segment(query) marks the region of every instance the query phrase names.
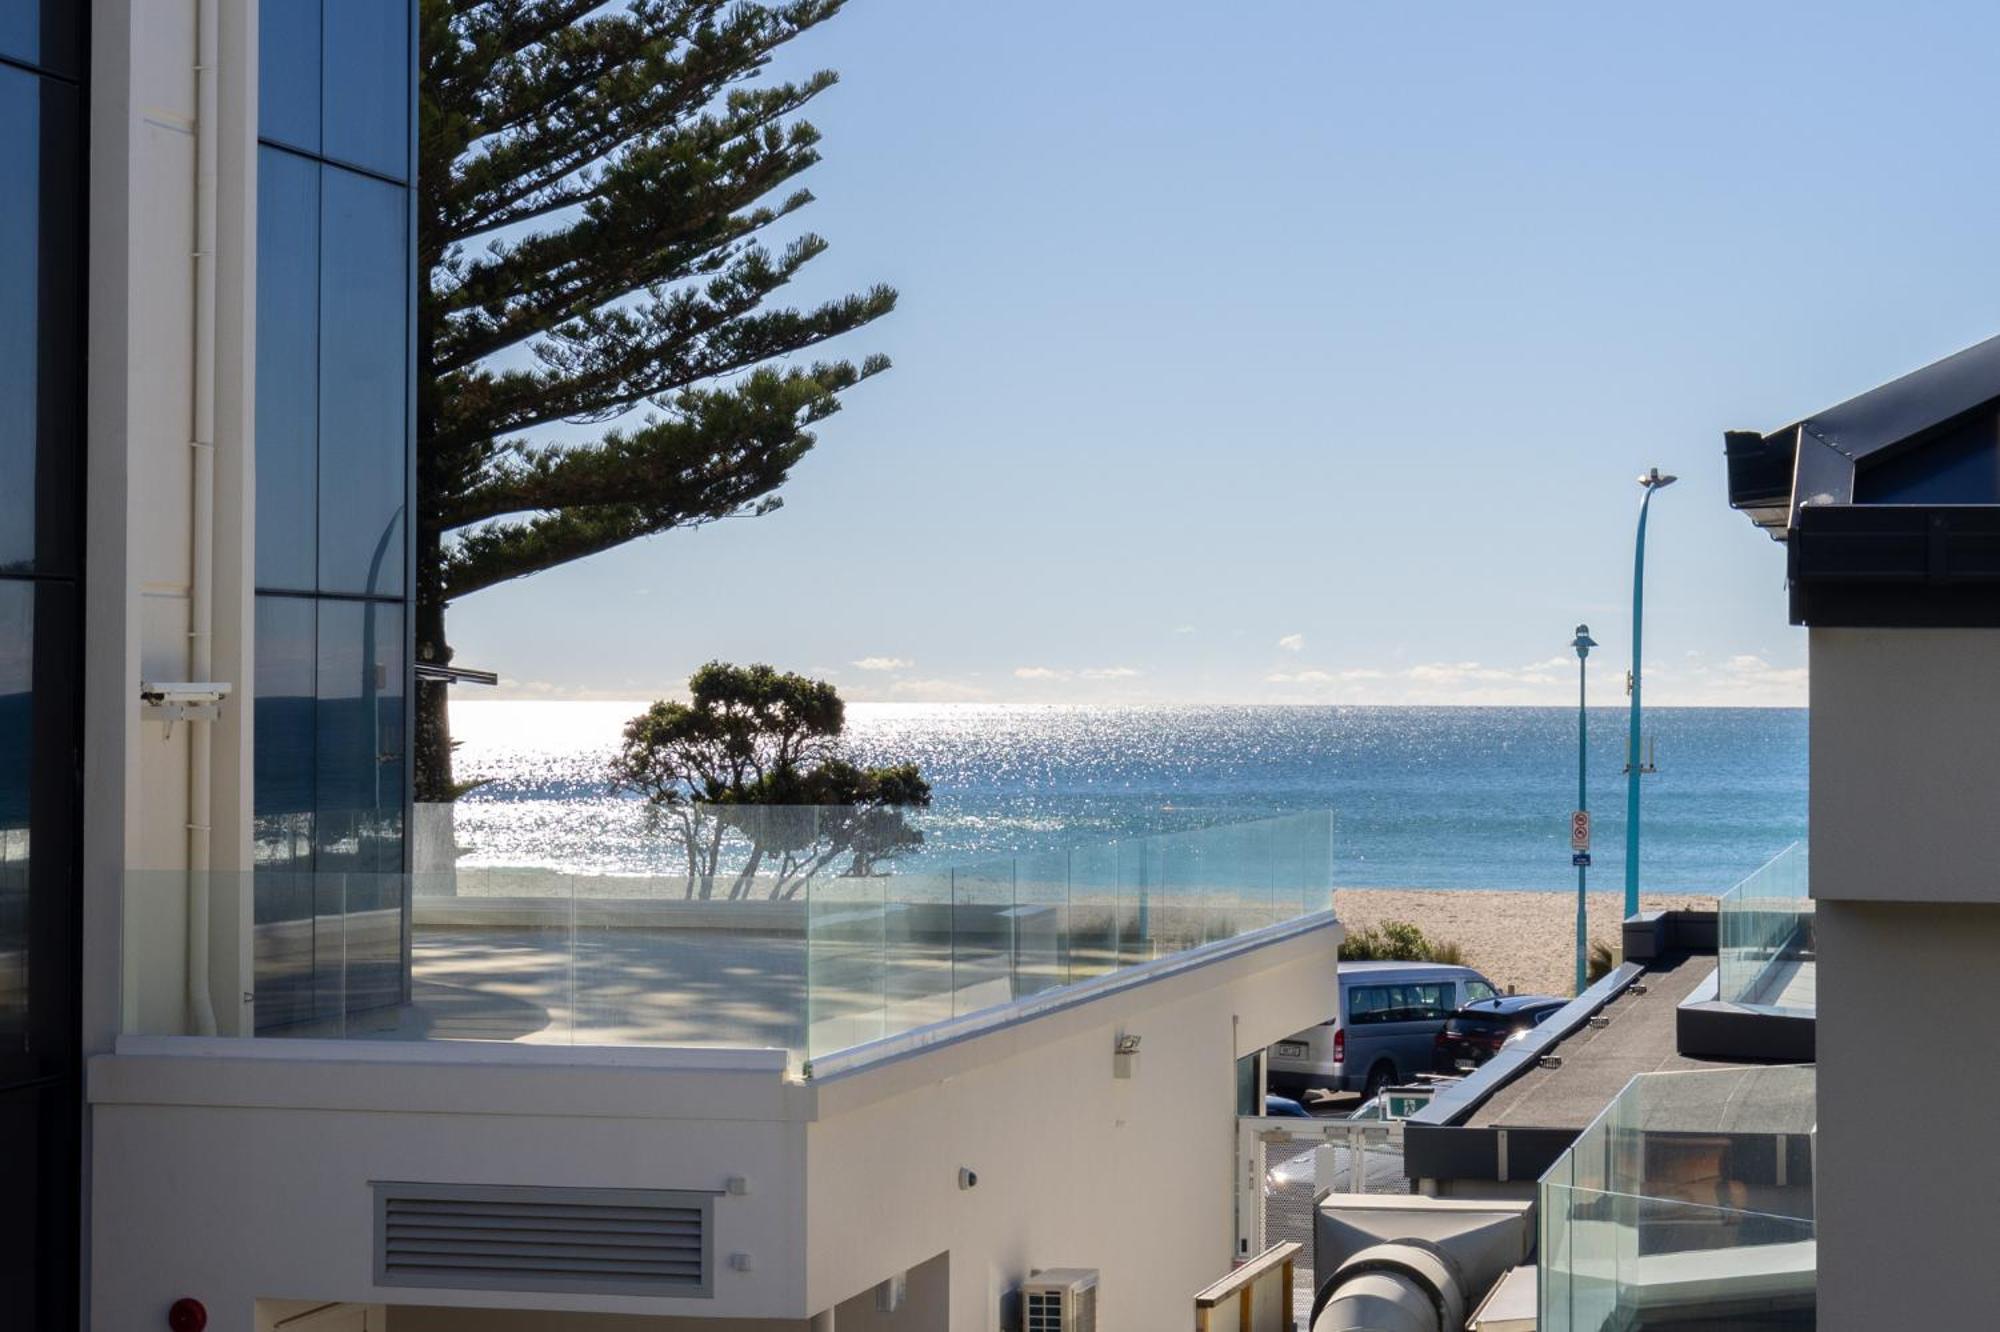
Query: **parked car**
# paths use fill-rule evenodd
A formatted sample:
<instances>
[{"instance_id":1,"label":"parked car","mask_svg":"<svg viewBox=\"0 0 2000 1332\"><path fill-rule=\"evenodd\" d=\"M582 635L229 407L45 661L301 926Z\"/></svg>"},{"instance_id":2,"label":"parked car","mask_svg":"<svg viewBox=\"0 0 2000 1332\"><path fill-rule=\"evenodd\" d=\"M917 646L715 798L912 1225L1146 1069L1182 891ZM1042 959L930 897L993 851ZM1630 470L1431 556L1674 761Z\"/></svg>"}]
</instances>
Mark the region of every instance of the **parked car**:
<instances>
[{"instance_id":1,"label":"parked car","mask_svg":"<svg viewBox=\"0 0 2000 1332\"><path fill-rule=\"evenodd\" d=\"M1311 1088L1356 1091L1372 1098L1380 1089L1434 1068L1434 1039L1452 1013L1472 1003L1496 997L1499 989L1472 968L1454 965L1384 961L1359 961L1339 963L1339 1012L1321 1024L1275 1044L1267 1053L1268 1081L1275 1090L1300 1091Z\"/></svg>"},{"instance_id":2,"label":"parked car","mask_svg":"<svg viewBox=\"0 0 2000 1332\"><path fill-rule=\"evenodd\" d=\"M1554 996L1507 995L1473 1002L1451 1014L1435 1038L1435 1072L1452 1073L1478 1067L1499 1052L1511 1040L1532 1029L1570 1001Z\"/></svg>"}]
</instances>

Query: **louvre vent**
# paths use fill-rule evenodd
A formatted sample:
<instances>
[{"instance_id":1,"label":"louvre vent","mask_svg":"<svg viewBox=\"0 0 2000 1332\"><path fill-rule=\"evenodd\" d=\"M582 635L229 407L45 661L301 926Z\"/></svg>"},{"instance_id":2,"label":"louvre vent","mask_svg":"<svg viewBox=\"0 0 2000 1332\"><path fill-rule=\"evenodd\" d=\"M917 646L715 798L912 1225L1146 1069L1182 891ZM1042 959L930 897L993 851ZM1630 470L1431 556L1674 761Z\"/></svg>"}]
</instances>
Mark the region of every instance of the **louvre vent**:
<instances>
[{"instance_id":1,"label":"louvre vent","mask_svg":"<svg viewBox=\"0 0 2000 1332\"><path fill-rule=\"evenodd\" d=\"M377 1284L437 1288L621 1293L705 1297L711 1293L711 1193L614 1189L575 1189L375 1182Z\"/></svg>"}]
</instances>

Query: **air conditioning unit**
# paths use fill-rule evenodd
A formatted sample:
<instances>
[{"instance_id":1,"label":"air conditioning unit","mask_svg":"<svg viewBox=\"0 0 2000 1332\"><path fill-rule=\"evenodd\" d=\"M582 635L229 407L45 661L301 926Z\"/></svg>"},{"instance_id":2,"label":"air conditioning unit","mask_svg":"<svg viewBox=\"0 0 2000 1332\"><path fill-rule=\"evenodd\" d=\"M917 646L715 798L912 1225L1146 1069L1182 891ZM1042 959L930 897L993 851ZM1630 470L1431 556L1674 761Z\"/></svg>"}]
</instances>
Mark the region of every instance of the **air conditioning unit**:
<instances>
[{"instance_id":1,"label":"air conditioning unit","mask_svg":"<svg viewBox=\"0 0 2000 1332\"><path fill-rule=\"evenodd\" d=\"M1038 1270L1021 1287L1022 1322L1023 1332L1095 1332L1098 1273L1095 1269L1066 1268Z\"/></svg>"}]
</instances>

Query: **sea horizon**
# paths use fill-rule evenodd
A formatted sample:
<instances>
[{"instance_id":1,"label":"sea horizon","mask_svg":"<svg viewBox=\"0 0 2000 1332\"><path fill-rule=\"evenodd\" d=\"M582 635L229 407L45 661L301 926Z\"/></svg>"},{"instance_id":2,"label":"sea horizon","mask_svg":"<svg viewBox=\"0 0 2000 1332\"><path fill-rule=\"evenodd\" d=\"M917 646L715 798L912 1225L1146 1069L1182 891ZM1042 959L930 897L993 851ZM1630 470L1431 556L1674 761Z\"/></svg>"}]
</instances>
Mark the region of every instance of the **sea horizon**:
<instances>
[{"instance_id":1,"label":"sea horizon","mask_svg":"<svg viewBox=\"0 0 2000 1332\"><path fill-rule=\"evenodd\" d=\"M1525 705L898 703L851 702L847 739L860 762L916 761L934 785L934 803L916 819L926 842L896 868L924 869L1315 809L1334 810L1335 882L1344 887L1574 889L1567 824L1577 796L1575 708ZM647 825L641 803L610 791L607 768L624 722L646 705L636 700L459 700L453 704L457 778L486 781L462 800L457 819L468 865L530 865L591 873L670 873L675 851ZM1648 891L1720 893L1806 833L1806 711L1800 708L1647 707L1646 730L1657 746L1659 768L1642 786L1642 881ZM1588 709L1594 891L1623 884L1626 708L1610 705Z\"/></svg>"}]
</instances>

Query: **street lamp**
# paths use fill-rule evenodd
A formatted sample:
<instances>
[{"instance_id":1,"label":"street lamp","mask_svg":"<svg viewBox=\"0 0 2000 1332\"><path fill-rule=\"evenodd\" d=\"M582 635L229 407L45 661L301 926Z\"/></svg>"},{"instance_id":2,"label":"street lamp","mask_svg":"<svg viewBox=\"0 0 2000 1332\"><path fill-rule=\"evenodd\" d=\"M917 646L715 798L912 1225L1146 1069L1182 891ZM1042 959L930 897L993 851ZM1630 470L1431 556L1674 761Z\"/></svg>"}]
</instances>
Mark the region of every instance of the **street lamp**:
<instances>
[{"instance_id":1,"label":"street lamp","mask_svg":"<svg viewBox=\"0 0 2000 1332\"><path fill-rule=\"evenodd\" d=\"M1598 645L1590 637L1587 625L1578 625L1572 645L1579 660L1578 770L1578 802L1572 830L1573 861L1577 870L1577 887L1575 992L1581 994L1587 982L1587 945L1586 880L1588 864L1586 664L1589 649Z\"/></svg>"},{"instance_id":2,"label":"street lamp","mask_svg":"<svg viewBox=\"0 0 2000 1332\"><path fill-rule=\"evenodd\" d=\"M1641 745L1641 648L1645 536L1649 506L1654 493L1676 482L1676 476L1661 473L1656 467L1636 479L1645 492L1639 512L1634 565L1631 668L1628 676L1629 708L1629 728L1627 764L1627 793L1624 915L1628 918L1639 911L1639 877Z\"/></svg>"}]
</instances>

